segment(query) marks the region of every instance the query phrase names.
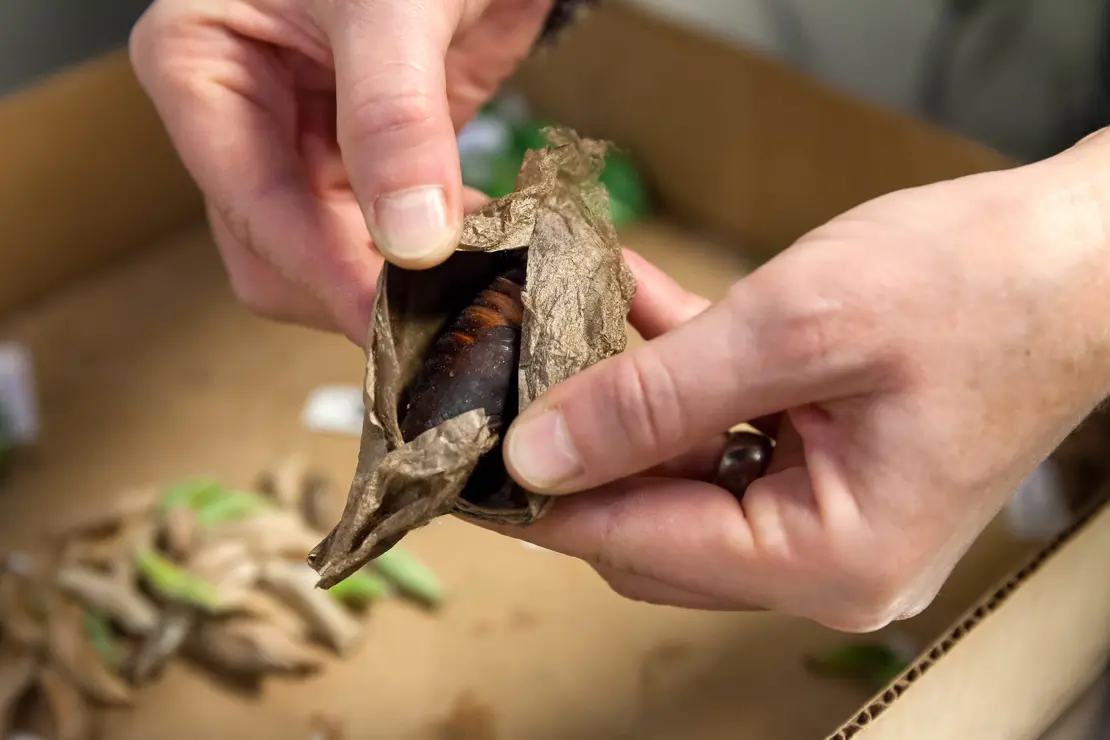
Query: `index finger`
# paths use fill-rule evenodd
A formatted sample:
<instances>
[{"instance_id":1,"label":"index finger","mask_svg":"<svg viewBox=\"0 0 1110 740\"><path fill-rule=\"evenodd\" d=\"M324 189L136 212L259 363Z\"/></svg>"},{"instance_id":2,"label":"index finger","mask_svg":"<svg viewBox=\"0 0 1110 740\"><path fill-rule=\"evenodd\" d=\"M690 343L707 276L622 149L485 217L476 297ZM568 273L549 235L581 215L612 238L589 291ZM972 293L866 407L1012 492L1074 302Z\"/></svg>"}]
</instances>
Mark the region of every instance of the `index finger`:
<instances>
[{"instance_id":1,"label":"index finger","mask_svg":"<svg viewBox=\"0 0 1110 740\"><path fill-rule=\"evenodd\" d=\"M357 239L357 230L330 211L312 192L297 149L298 125L294 92L262 45L235 34L226 26L218 5L206 6L172 0L158 0L137 23L131 39L131 55L138 78L160 114L184 164L205 195L225 217L237 240L275 266L284 277L306 287L327 306L344 332L356 339L365 331L365 317L377 277L378 257L368 248L368 238Z\"/></svg>"}]
</instances>

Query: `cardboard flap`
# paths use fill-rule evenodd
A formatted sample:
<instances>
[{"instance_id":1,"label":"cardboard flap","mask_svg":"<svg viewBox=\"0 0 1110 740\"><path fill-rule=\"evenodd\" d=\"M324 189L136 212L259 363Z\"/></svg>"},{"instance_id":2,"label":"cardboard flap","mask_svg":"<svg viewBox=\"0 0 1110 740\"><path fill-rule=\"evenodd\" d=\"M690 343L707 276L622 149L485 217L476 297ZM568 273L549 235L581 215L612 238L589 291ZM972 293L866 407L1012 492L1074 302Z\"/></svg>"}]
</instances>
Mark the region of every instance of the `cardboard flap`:
<instances>
[{"instance_id":1,"label":"cardboard flap","mask_svg":"<svg viewBox=\"0 0 1110 740\"><path fill-rule=\"evenodd\" d=\"M0 243L0 315L113 258L140 248L202 217L200 196L176 155L152 106L132 73L127 55L120 52L59 74L30 89L0 100L0 221L5 231Z\"/></svg>"},{"instance_id":2,"label":"cardboard flap","mask_svg":"<svg viewBox=\"0 0 1110 740\"><path fill-rule=\"evenodd\" d=\"M780 63L612 2L568 29L556 45L529 62L515 80L515 86L541 111L587 135L611 139L633 154L672 215L703 228L717 229L765 257L783 248L814 227L864 201L895 190L1012 165L1012 161L990 149L896 113L877 108L829 88Z\"/></svg>"}]
</instances>

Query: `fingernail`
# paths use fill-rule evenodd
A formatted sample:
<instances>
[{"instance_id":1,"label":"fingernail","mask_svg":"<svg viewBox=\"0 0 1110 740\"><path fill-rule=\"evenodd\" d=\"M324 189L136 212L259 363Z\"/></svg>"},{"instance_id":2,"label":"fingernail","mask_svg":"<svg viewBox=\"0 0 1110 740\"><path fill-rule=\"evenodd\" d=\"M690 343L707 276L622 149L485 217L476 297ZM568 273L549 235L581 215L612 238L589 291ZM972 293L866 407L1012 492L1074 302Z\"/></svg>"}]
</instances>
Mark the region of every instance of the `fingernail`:
<instances>
[{"instance_id":1,"label":"fingernail","mask_svg":"<svg viewBox=\"0 0 1110 740\"><path fill-rule=\"evenodd\" d=\"M569 435L563 415L556 410L544 412L511 431L508 437L506 451L510 465L522 479L521 484L545 490L574 478L583 472L581 459Z\"/></svg>"},{"instance_id":2,"label":"fingernail","mask_svg":"<svg viewBox=\"0 0 1110 740\"><path fill-rule=\"evenodd\" d=\"M420 265L444 257L455 248L459 230L449 215L444 190L437 186L426 186L401 191L381 197L376 201L374 216L375 225L374 238L379 251L388 259L399 263Z\"/></svg>"}]
</instances>

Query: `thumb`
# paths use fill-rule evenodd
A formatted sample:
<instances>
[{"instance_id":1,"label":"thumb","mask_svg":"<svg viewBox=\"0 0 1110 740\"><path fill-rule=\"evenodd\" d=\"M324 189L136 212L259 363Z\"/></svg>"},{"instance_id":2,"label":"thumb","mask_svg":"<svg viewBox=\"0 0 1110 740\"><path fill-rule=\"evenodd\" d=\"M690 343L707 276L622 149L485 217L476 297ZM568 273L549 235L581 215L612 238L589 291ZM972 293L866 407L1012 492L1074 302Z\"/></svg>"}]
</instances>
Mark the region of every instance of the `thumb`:
<instances>
[{"instance_id":1,"label":"thumb","mask_svg":"<svg viewBox=\"0 0 1110 740\"><path fill-rule=\"evenodd\" d=\"M739 422L866 391L870 379L869 340L853 335L860 322L833 307L835 302L808 299L803 285L794 291L756 273L737 284L727 298L642 346L601 362L555 386L518 416L506 435L504 456L509 471L519 483L530 490L555 494L584 490L636 474L681 455Z\"/></svg>"},{"instance_id":2,"label":"thumb","mask_svg":"<svg viewBox=\"0 0 1110 740\"><path fill-rule=\"evenodd\" d=\"M350 182L378 250L388 261L411 270L431 267L444 261L456 248L462 221L463 193L457 144L446 92L445 54L459 19L458 3L452 0L430 3L401 3L385 0L327 3L331 17L326 19L336 67L338 139Z\"/></svg>"}]
</instances>

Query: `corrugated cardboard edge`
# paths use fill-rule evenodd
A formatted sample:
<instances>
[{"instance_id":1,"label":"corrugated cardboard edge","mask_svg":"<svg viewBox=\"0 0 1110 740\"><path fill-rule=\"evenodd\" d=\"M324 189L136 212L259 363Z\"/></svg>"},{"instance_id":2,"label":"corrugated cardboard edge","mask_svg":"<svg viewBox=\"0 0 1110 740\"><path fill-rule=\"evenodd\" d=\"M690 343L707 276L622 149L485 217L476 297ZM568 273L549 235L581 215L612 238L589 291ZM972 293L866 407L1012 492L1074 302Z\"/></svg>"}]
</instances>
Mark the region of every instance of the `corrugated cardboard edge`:
<instances>
[{"instance_id":1,"label":"corrugated cardboard edge","mask_svg":"<svg viewBox=\"0 0 1110 740\"><path fill-rule=\"evenodd\" d=\"M980 738L995 740L1038 737L1101 671L1110 646L1110 585L1088 571L1089 583L1077 564L1098 564L1110 561L1110 486L1075 523L972 606L907 669L826 740L886 740ZM1078 619L1090 623L1092 629L1052 632L1052 621L1074 622Z\"/></svg>"},{"instance_id":2,"label":"corrugated cardboard edge","mask_svg":"<svg viewBox=\"0 0 1110 740\"><path fill-rule=\"evenodd\" d=\"M164 237L203 218L201 196L177 156L156 113L135 78L126 52L120 51L62 71L25 90L0 99L0 222L3 226L0 249L0 315L15 309L110 261L157 243Z\"/></svg>"}]
</instances>

